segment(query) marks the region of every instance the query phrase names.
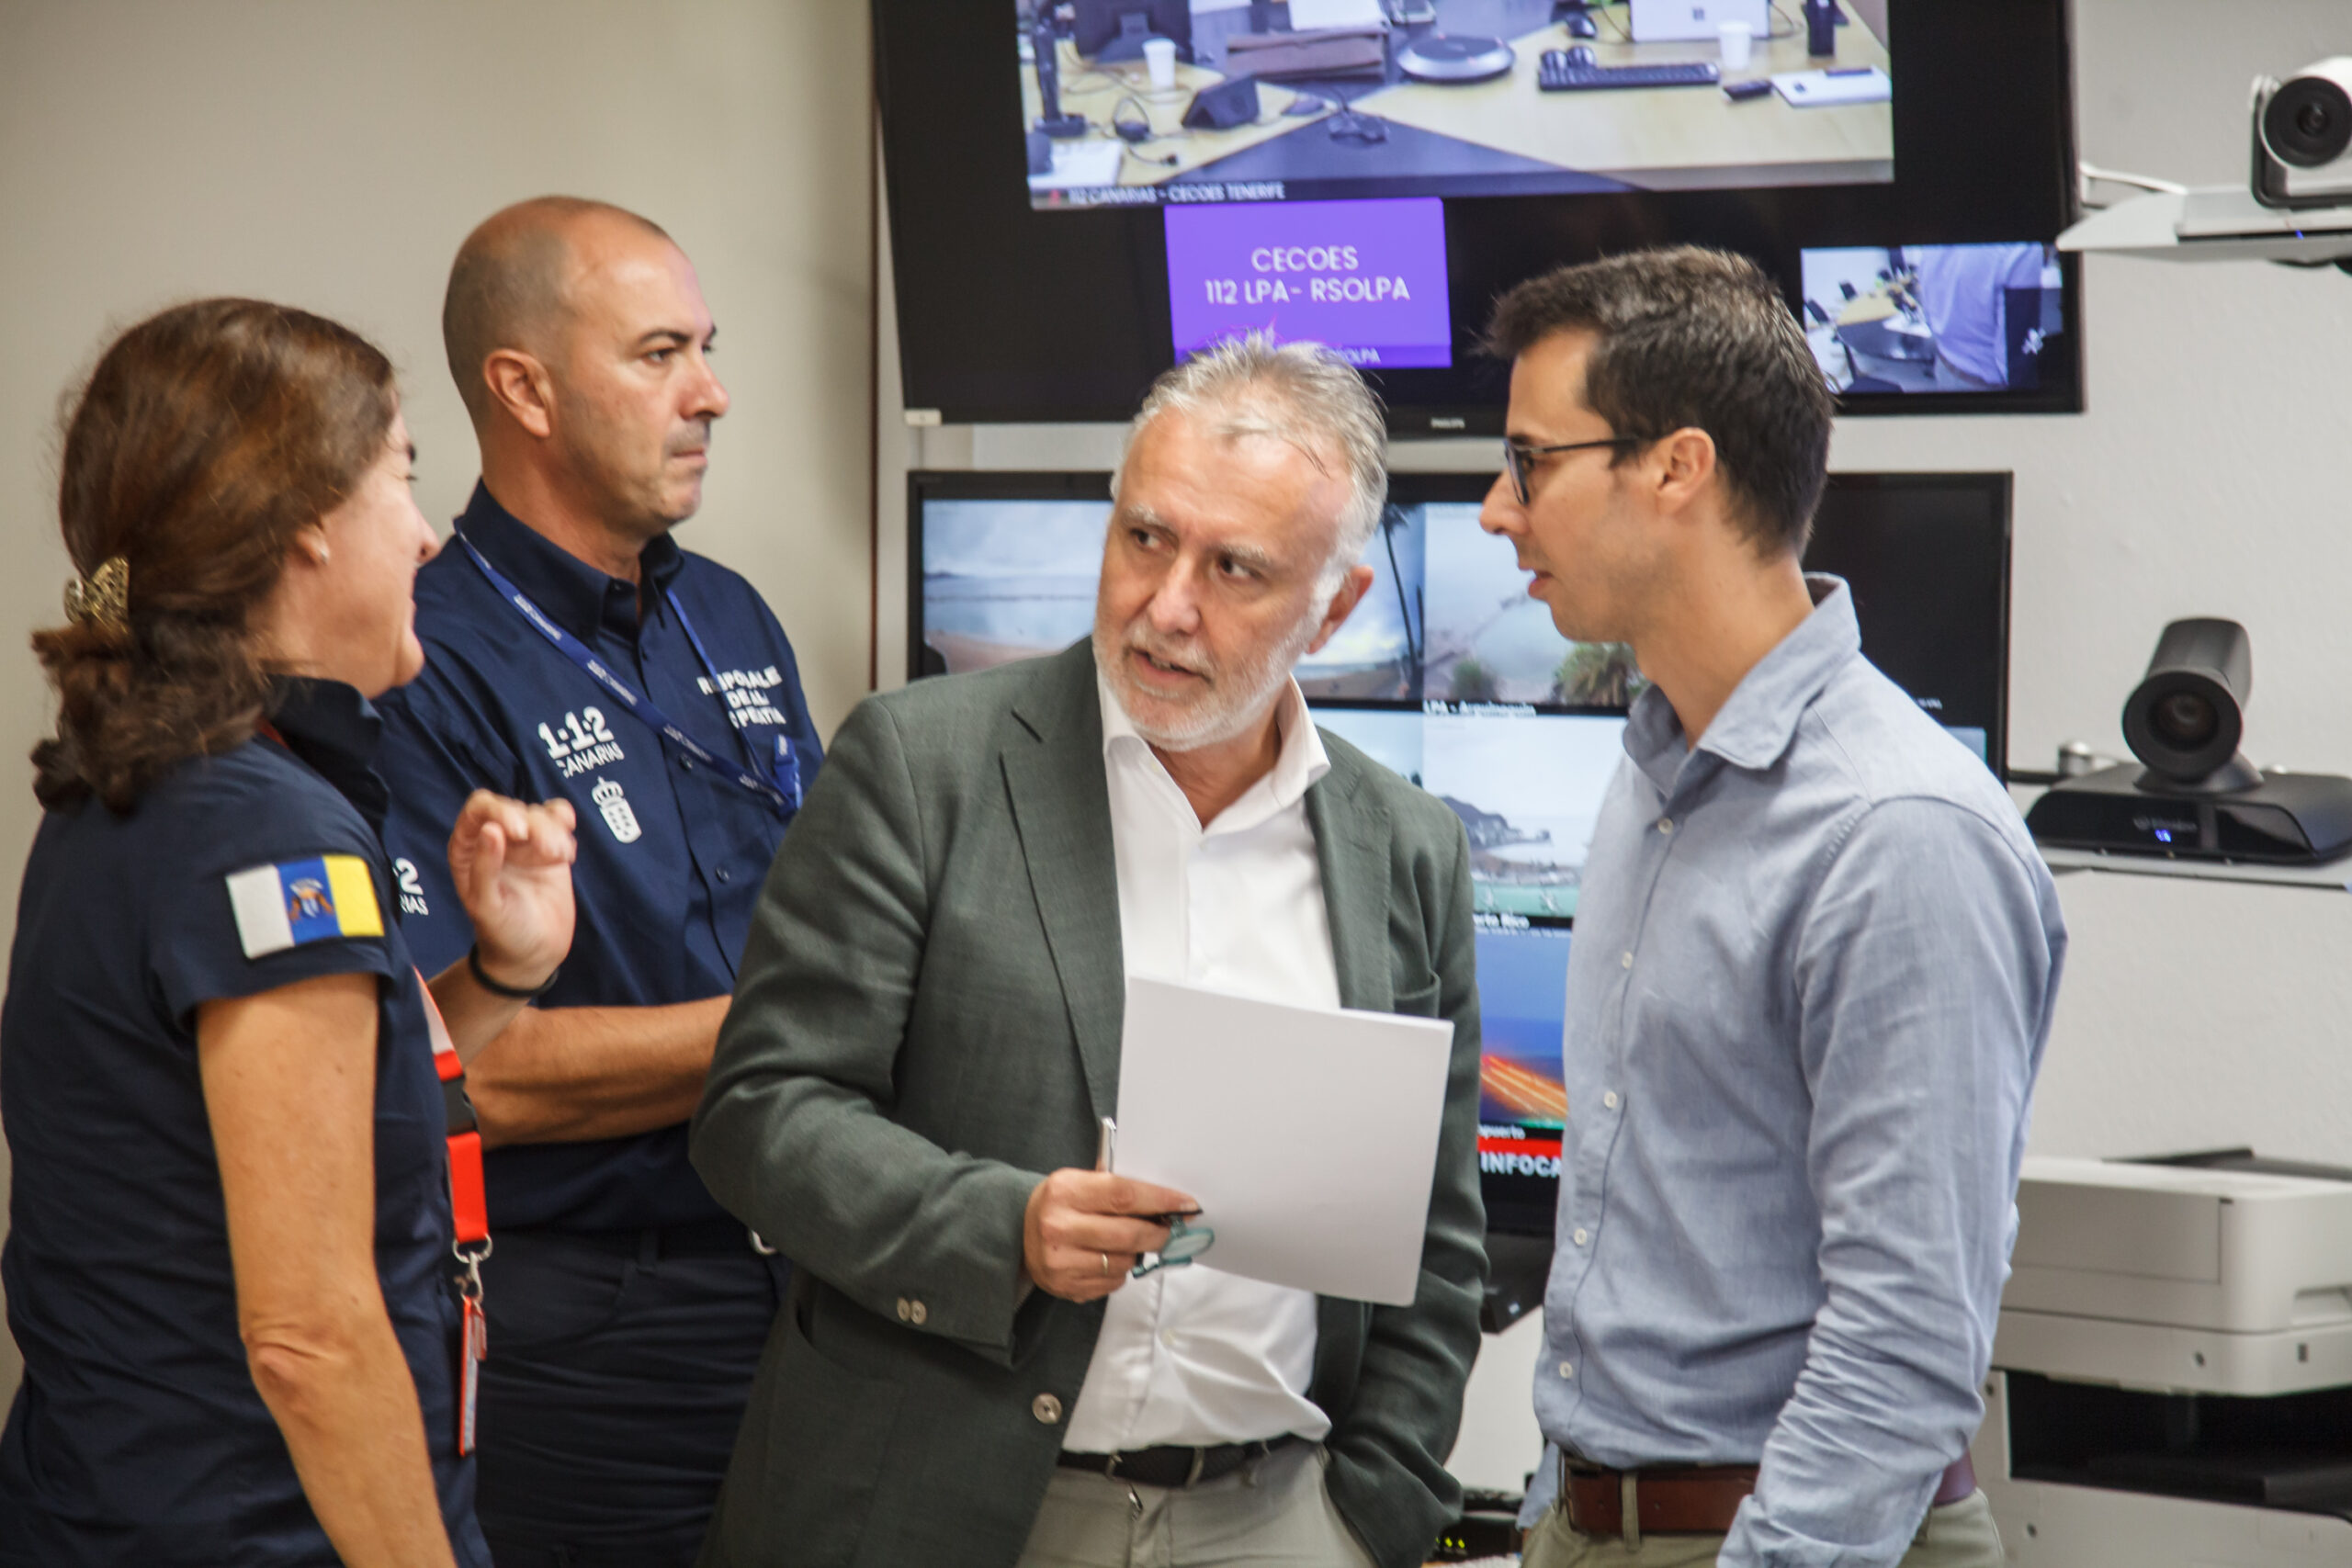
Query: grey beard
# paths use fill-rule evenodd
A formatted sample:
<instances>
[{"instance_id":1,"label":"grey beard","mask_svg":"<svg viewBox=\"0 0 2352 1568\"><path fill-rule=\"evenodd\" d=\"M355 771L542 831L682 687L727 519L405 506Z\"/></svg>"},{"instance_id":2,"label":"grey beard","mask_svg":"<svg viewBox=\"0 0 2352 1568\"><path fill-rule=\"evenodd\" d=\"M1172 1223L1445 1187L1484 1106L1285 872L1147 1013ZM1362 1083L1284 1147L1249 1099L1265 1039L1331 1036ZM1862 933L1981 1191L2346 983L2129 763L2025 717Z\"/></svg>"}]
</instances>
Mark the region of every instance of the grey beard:
<instances>
[{"instance_id":1,"label":"grey beard","mask_svg":"<svg viewBox=\"0 0 2352 1568\"><path fill-rule=\"evenodd\" d=\"M1171 751L1193 750L1235 739L1262 720L1320 622L1320 615L1305 618L1296 633L1270 650L1262 661L1254 661L1227 675L1212 671L1211 689L1184 723L1172 727L1148 723L1137 716L1128 699L1120 655L1131 649L1154 653L1149 646L1098 624L1092 639L1096 662L1121 709L1141 738L1156 748Z\"/></svg>"}]
</instances>

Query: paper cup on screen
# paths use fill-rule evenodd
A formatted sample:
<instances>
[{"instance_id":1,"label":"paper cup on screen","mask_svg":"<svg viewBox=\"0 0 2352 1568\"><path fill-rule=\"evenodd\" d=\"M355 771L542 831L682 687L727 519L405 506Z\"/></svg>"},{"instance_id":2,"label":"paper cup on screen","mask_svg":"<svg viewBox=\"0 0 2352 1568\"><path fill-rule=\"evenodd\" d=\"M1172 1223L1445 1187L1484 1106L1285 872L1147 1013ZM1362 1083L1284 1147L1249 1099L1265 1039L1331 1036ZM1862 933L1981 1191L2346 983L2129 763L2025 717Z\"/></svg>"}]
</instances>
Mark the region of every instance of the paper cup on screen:
<instances>
[{"instance_id":1,"label":"paper cup on screen","mask_svg":"<svg viewBox=\"0 0 2352 1568\"><path fill-rule=\"evenodd\" d=\"M1722 68L1726 71L1744 70L1750 64L1754 34L1751 24L1742 21L1726 21L1718 26Z\"/></svg>"},{"instance_id":2,"label":"paper cup on screen","mask_svg":"<svg viewBox=\"0 0 2352 1568\"><path fill-rule=\"evenodd\" d=\"M1176 46L1173 40L1164 38L1155 37L1145 41L1142 48L1151 86L1162 89L1172 87L1175 83Z\"/></svg>"}]
</instances>

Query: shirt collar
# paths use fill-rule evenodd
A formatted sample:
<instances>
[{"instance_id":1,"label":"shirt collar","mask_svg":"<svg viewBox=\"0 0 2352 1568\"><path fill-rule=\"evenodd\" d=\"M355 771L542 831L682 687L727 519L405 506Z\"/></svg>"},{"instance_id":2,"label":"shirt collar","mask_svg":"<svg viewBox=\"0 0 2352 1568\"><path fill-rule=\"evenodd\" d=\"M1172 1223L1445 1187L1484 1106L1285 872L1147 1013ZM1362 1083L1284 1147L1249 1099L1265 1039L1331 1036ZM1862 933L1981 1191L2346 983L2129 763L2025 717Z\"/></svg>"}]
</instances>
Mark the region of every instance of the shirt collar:
<instances>
[{"instance_id":1,"label":"shirt collar","mask_svg":"<svg viewBox=\"0 0 2352 1568\"><path fill-rule=\"evenodd\" d=\"M389 800L388 788L371 766L380 742L383 723L372 704L351 686L341 682L293 675L276 676L267 702L268 717L288 751L315 771L349 801L380 832Z\"/></svg>"},{"instance_id":2,"label":"shirt collar","mask_svg":"<svg viewBox=\"0 0 2352 1568\"><path fill-rule=\"evenodd\" d=\"M497 568L560 625L580 639L588 640L603 628L634 640L638 628L639 585L612 576L570 554L516 518L479 480L465 512L457 520L457 527ZM654 589L666 590L683 566L684 553L666 532L648 543L640 557L640 566Z\"/></svg>"},{"instance_id":3,"label":"shirt collar","mask_svg":"<svg viewBox=\"0 0 2352 1568\"><path fill-rule=\"evenodd\" d=\"M1282 745L1272 771L1250 787L1262 784L1270 789L1272 809L1283 810L1294 805L1330 769L1329 759L1295 679L1286 679L1274 708ZM1114 760L1120 749L1133 750L1150 759L1153 767L1162 767L1098 671L1097 683L1103 734L1103 753L1106 762Z\"/></svg>"},{"instance_id":4,"label":"shirt collar","mask_svg":"<svg viewBox=\"0 0 2352 1568\"><path fill-rule=\"evenodd\" d=\"M1814 611L1746 674L1693 749L1685 749L1683 727L1663 691L1654 686L1641 694L1633 705L1624 736L1625 751L1663 791L1669 792L1689 750L1713 754L1731 765L1751 771L1769 769L1786 752L1802 716L1837 671L1860 653L1860 635L1848 584L1832 575L1806 574L1805 583L1814 604Z\"/></svg>"}]
</instances>

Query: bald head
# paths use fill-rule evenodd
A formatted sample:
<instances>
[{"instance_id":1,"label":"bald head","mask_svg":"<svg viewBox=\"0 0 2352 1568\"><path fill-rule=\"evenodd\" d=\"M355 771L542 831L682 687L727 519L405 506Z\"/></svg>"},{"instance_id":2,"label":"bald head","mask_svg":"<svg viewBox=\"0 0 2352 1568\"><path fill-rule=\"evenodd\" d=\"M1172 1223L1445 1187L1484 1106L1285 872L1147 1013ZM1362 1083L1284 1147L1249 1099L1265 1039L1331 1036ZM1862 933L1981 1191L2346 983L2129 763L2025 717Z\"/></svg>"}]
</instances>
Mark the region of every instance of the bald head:
<instances>
[{"instance_id":1,"label":"bald head","mask_svg":"<svg viewBox=\"0 0 2352 1568\"><path fill-rule=\"evenodd\" d=\"M569 306L569 293L582 238L595 231L617 229L669 242L668 233L651 221L612 204L579 197L549 196L516 203L491 216L466 239L454 263L445 299L442 329L449 367L478 430L494 405L483 377L484 361L495 349L513 348L547 359Z\"/></svg>"}]
</instances>

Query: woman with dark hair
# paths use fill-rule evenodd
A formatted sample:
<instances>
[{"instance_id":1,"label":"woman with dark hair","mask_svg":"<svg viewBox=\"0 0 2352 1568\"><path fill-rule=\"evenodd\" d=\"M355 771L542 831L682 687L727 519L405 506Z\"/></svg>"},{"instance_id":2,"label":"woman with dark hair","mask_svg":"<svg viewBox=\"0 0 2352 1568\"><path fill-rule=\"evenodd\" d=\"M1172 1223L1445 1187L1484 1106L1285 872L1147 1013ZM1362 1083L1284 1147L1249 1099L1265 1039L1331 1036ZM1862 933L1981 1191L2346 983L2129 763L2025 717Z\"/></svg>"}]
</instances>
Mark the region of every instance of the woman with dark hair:
<instances>
[{"instance_id":1,"label":"woman with dark hair","mask_svg":"<svg viewBox=\"0 0 2352 1568\"><path fill-rule=\"evenodd\" d=\"M60 700L57 734L33 752L45 816L26 871L0 1037L0 1112L14 1156L13 1226L0 1267L26 1376L0 1440L0 1564L489 1564L471 1509L469 1323L452 1228L469 1213L462 1086L453 1068L550 979L571 938L571 808L475 795L451 835L450 868L480 940L471 955L426 985L412 967L394 917L407 883L378 840L386 792L369 766L377 723L368 699L416 674L424 657L411 628L413 576L437 546L408 491L412 455L389 361L335 322L263 302L218 299L172 309L126 332L103 355L67 424L60 496L64 541L81 577L67 590L68 624L33 638Z\"/></svg>"}]
</instances>

